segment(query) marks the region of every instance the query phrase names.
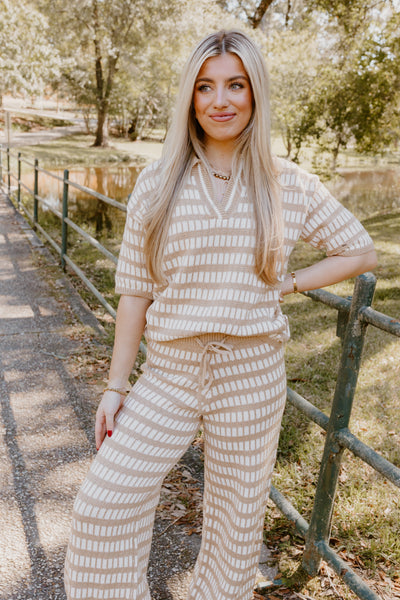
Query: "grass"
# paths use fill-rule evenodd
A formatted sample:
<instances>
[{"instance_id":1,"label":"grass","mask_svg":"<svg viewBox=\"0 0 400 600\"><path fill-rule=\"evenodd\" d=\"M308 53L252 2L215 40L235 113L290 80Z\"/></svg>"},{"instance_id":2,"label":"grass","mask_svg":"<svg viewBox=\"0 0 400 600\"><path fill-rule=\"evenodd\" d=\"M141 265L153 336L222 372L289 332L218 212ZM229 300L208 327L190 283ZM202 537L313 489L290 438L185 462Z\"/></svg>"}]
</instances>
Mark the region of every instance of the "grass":
<instances>
[{"instance_id":1,"label":"grass","mask_svg":"<svg viewBox=\"0 0 400 600\"><path fill-rule=\"evenodd\" d=\"M367 578L388 578L393 581L400 579L400 500L398 490L363 462L346 452L341 471L337 499L333 516L332 543L336 550ZM400 382L399 339L370 326L367 334L350 426L352 432L394 464L400 467L400 415L398 409L398 393ZM283 307L291 323L292 338L287 347L286 356L288 385L328 414L334 391L341 348L336 333L336 312L301 296L288 298ZM277 463L273 483L280 491L286 495L306 519L310 517L325 434L288 404L284 418ZM364 222L374 240L378 254L379 266L375 271L378 278L373 308L395 317L400 313L400 276L398 268L399 253L400 210L391 214L376 215ZM298 584L295 574L301 560L291 558L296 534L285 522L275 508L271 505L266 518L265 537L270 544L288 534L292 543L280 545L280 567L294 586ZM291 266L294 270L316 259L316 253L304 245L299 245L291 258ZM346 297L353 291L350 281L330 287L334 293ZM352 594L342 588L343 597L354 598ZM308 581L306 587L310 592L313 584Z\"/></svg>"},{"instance_id":2,"label":"grass","mask_svg":"<svg viewBox=\"0 0 400 600\"><path fill-rule=\"evenodd\" d=\"M74 124L70 121L65 119L54 117L47 117L35 115L28 117L24 114L21 114L17 111L13 111L12 123L11 125L13 131L20 131L25 132L36 131L42 129L48 129L56 127L68 126ZM4 117L0 114L0 124L3 129L4 127Z\"/></svg>"},{"instance_id":3,"label":"grass","mask_svg":"<svg viewBox=\"0 0 400 600\"><path fill-rule=\"evenodd\" d=\"M69 136L33 146L27 146L19 148L23 157L29 160L38 159L40 167L48 169L53 168L60 167L100 165L121 162L126 162L130 160L129 154L113 147L99 148L92 147L93 141L93 137L85 134L77 134Z\"/></svg>"},{"instance_id":4,"label":"grass","mask_svg":"<svg viewBox=\"0 0 400 600\"><path fill-rule=\"evenodd\" d=\"M109 145L105 147L93 147L94 136L83 134L75 134L44 143L23 146L18 149L22 156L32 162L36 157L39 161L39 166L46 169L59 168L70 168L76 166L99 166L120 163L128 163L138 165L143 165L152 160L156 160L160 156L162 144L155 141L131 141L120 138L109 138ZM23 169L28 169L24 164Z\"/></svg>"}]
</instances>

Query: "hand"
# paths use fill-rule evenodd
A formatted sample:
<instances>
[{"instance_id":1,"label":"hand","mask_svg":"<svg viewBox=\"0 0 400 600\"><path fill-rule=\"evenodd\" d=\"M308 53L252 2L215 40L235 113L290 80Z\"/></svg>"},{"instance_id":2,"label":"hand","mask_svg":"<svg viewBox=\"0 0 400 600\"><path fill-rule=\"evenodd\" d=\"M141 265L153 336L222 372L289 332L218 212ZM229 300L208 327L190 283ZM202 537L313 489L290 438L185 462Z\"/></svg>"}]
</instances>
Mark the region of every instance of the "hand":
<instances>
[{"instance_id":1,"label":"hand","mask_svg":"<svg viewBox=\"0 0 400 600\"><path fill-rule=\"evenodd\" d=\"M106 391L103 396L96 413L95 434L97 451L99 449L105 438L106 434L111 438L114 426L114 418L122 406L124 401L125 395L114 391Z\"/></svg>"}]
</instances>

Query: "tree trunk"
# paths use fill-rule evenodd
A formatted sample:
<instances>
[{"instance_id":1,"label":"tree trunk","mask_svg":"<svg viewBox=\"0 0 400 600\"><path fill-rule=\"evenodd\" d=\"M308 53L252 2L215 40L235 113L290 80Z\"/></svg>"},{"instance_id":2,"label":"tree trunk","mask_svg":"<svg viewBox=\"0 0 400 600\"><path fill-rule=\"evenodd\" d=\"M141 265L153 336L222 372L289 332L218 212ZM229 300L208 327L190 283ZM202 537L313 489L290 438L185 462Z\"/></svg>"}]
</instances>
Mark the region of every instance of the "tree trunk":
<instances>
[{"instance_id":1,"label":"tree trunk","mask_svg":"<svg viewBox=\"0 0 400 600\"><path fill-rule=\"evenodd\" d=\"M299 163L299 156L301 148L301 144L299 145L296 144L296 150L295 154L292 159L293 162L297 164Z\"/></svg>"},{"instance_id":2,"label":"tree trunk","mask_svg":"<svg viewBox=\"0 0 400 600\"><path fill-rule=\"evenodd\" d=\"M338 140L337 140L336 144L332 151L332 160L331 167L333 172L336 172L337 164L337 160L339 152L341 145L341 139L340 139Z\"/></svg>"},{"instance_id":3,"label":"tree trunk","mask_svg":"<svg viewBox=\"0 0 400 600\"><path fill-rule=\"evenodd\" d=\"M283 135L283 139L285 147L286 147L287 153L285 158L290 160L292 148L292 138L290 128L287 126L285 130L285 134Z\"/></svg>"},{"instance_id":4,"label":"tree trunk","mask_svg":"<svg viewBox=\"0 0 400 600\"><path fill-rule=\"evenodd\" d=\"M107 146L107 133L106 129L107 115L107 103L101 102L97 109L97 124L95 141L93 145L95 147L103 147Z\"/></svg>"}]
</instances>

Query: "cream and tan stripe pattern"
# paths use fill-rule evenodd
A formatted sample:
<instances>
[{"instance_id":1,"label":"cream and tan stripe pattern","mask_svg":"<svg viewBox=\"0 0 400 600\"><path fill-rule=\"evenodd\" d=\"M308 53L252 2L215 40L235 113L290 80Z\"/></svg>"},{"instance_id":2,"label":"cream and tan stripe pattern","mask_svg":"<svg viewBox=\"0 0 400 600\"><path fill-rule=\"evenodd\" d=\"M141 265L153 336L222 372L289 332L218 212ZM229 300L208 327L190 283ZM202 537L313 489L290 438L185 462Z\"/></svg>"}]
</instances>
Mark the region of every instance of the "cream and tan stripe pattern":
<instances>
[{"instance_id":1,"label":"cream and tan stripe pattern","mask_svg":"<svg viewBox=\"0 0 400 600\"><path fill-rule=\"evenodd\" d=\"M155 511L164 477L187 449L202 422L205 439L205 483L202 543L187 600L251 600L261 544L264 516L286 394L286 386L282 344L270 344L267 337L237 338L229 336L207 334L198 337L150 344L143 374L133 388L117 418L117 423L112 437L105 440L75 502L71 537L66 560L65 583L68 599L150 600L146 574ZM205 361L209 382L202 382L201 371Z\"/></svg>"},{"instance_id":2,"label":"cream and tan stripe pattern","mask_svg":"<svg viewBox=\"0 0 400 600\"><path fill-rule=\"evenodd\" d=\"M159 163L155 163L142 172L129 202L127 222L116 277L116 292L123 294L141 295L154 300L147 313L147 338L162 341L196 334L217 332L235 336L268 335L282 342L288 338L289 331L286 318L280 311L278 299L279 290L268 286L256 275L254 266L255 230L254 210L240 176L229 181L223 204L214 201L208 174L201 162L194 160L192 171L177 202L169 234L164 263L168 286L154 285L147 271L143 247L144 234L142 220L158 182ZM325 249L328 255L355 255L364 253L374 247L366 231L354 216L336 201L316 176L307 173L288 161L278 159L285 229L285 262L281 267L282 280L287 270L287 261L298 239L302 238L316 247Z\"/></svg>"}]
</instances>

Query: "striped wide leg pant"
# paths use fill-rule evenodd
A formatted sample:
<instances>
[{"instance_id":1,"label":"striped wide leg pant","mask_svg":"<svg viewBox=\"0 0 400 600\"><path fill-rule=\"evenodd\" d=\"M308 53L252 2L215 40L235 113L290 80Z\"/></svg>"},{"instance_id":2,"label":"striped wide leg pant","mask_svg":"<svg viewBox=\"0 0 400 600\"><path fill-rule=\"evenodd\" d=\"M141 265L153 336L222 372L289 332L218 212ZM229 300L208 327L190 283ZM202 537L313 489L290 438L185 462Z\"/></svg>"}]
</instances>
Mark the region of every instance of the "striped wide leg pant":
<instances>
[{"instance_id":1,"label":"striped wide leg pant","mask_svg":"<svg viewBox=\"0 0 400 600\"><path fill-rule=\"evenodd\" d=\"M286 393L283 344L271 344L265 336L247 338L206 334L162 343L150 342L143 373L132 389L117 417L112 438L106 438L75 501L71 535L65 564L65 586L68 599L151 600L146 576L155 512L163 479L184 453L202 425L204 434L205 472L202 543L186 600L251 600L261 547L264 516L275 458Z\"/></svg>"}]
</instances>

